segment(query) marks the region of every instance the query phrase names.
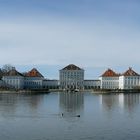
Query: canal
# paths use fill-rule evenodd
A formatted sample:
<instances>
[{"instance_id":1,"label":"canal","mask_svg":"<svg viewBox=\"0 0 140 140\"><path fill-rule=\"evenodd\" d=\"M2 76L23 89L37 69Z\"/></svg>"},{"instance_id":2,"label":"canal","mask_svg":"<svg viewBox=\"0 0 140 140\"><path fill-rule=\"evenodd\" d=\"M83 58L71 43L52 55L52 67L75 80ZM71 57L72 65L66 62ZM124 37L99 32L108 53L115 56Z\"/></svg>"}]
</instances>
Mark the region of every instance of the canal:
<instances>
[{"instance_id":1,"label":"canal","mask_svg":"<svg viewBox=\"0 0 140 140\"><path fill-rule=\"evenodd\" d=\"M35 95L21 94L0 94L0 139L3 140L133 140L139 140L140 136L139 129L140 131L140 94L95 94L88 92L86 93L59 93L39 94Z\"/></svg>"}]
</instances>

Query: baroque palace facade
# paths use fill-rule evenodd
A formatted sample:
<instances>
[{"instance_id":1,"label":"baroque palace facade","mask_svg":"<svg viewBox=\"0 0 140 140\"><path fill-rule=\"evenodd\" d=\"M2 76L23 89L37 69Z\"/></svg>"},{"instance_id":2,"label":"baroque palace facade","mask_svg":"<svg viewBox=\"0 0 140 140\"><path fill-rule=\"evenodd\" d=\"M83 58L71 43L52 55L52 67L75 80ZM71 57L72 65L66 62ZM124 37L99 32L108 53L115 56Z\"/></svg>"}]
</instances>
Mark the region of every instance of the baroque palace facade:
<instances>
[{"instance_id":1,"label":"baroque palace facade","mask_svg":"<svg viewBox=\"0 0 140 140\"><path fill-rule=\"evenodd\" d=\"M23 74L19 72L15 69L13 69L6 73L4 73L2 77L3 85L7 87L7 88L16 89L41 89L43 86L43 81L44 77L41 74L37 69L33 68L32 70L28 72Z\"/></svg>"},{"instance_id":2,"label":"baroque palace facade","mask_svg":"<svg viewBox=\"0 0 140 140\"><path fill-rule=\"evenodd\" d=\"M84 70L72 64L69 65L59 71L60 75L59 73L60 78L59 76L60 82L60 89L65 89L63 90L68 89L79 89L83 90L84 88Z\"/></svg>"},{"instance_id":3,"label":"baroque palace facade","mask_svg":"<svg viewBox=\"0 0 140 140\"><path fill-rule=\"evenodd\" d=\"M128 70L121 74L119 74L115 72L111 69L106 70L100 77L99 80L100 78L101 84L101 89L135 89L140 87L140 75L137 73L131 68L128 69Z\"/></svg>"},{"instance_id":4,"label":"baroque palace facade","mask_svg":"<svg viewBox=\"0 0 140 140\"><path fill-rule=\"evenodd\" d=\"M63 90L72 89L77 89L81 90L88 89L131 89L135 89L140 87L140 75L137 73L131 68L128 69L128 70L121 74L119 74L115 72L111 69L107 69L99 78L100 79L93 80L89 80L84 78L84 70L81 68L73 64L69 64L69 65L59 70L59 80L51 80L44 78L44 76L35 68L34 68L28 72L24 73L20 73L14 68L6 73L2 73L2 71L0 71L0 88L19 89L59 89Z\"/></svg>"}]
</instances>

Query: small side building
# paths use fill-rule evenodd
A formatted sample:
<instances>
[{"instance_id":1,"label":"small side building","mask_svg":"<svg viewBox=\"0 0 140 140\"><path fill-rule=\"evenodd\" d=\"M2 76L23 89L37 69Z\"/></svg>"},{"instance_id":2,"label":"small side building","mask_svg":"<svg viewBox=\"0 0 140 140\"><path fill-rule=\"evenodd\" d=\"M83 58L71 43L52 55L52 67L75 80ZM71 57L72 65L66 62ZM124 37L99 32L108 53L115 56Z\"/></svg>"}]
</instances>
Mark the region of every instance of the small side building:
<instances>
[{"instance_id":1,"label":"small side building","mask_svg":"<svg viewBox=\"0 0 140 140\"><path fill-rule=\"evenodd\" d=\"M43 80L43 88L48 89L59 89L59 81L57 80L52 80L47 79Z\"/></svg>"},{"instance_id":2,"label":"small side building","mask_svg":"<svg viewBox=\"0 0 140 140\"><path fill-rule=\"evenodd\" d=\"M100 89L100 80L84 80L84 89Z\"/></svg>"},{"instance_id":3,"label":"small side building","mask_svg":"<svg viewBox=\"0 0 140 140\"><path fill-rule=\"evenodd\" d=\"M25 79L24 83L25 89L42 89L43 87L43 82L44 78L42 74L35 68L32 69L32 70L27 73L25 73Z\"/></svg>"},{"instance_id":4,"label":"small side building","mask_svg":"<svg viewBox=\"0 0 140 140\"><path fill-rule=\"evenodd\" d=\"M111 69L107 69L99 78L99 79L101 82L101 89L119 89L119 78L120 74L118 74Z\"/></svg>"},{"instance_id":5,"label":"small side building","mask_svg":"<svg viewBox=\"0 0 140 140\"><path fill-rule=\"evenodd\" d=\"M24 87L24 76L15 69L13 69L3 75L2 79L4 83L5 83L8 88L15 89L23 89Z\"/></svg>"},{"instance_id":6,"label":"small side building","mask_svg":"<svg viewBox=\"0 0 140 140\"><path fill-rule=\"evenodd\" d=\"M131 68L130 67L127 71L122 74L119 78L119 89L130 89L139 88L140 86L140 75L137 73Z\"/></svg>"}]
</instances>

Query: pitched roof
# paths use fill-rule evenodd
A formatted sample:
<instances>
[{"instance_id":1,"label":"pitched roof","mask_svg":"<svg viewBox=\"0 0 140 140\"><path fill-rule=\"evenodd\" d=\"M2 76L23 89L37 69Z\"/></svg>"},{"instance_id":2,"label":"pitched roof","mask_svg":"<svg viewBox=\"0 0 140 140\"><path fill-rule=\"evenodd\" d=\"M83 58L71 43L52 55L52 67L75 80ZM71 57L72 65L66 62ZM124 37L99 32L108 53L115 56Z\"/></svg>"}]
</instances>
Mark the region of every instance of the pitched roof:
<instances>
[{"instance_id":1,"label":"pitched roof","mask_svg":"<svg viewBox=\"0 0 140 140\"><path fill-rule=\"evenodd\" d=\"M133 68L129 68L129 69L121 75L126 76L140 76L140 75L133 70L131 69Z\"/></svg>"},{"instance_id":2,"label":"pitched roof","mask_svg":"<svg viewBox=\"0 0 140 140\"><path fill-rule=\"evenodd\" d=\"M23 74L22 74L15 69L10 70L9 72L2 74L5 76L23 76Z\"/></svg>"},{"instance_id":3,"label":"pitched roof","mask_svg":"<svg viewBox=\"0 0 140 140\"><path fill-rule=\"evenodd\" d=\"M43 77L43 75L35 68L32 69L32 70L27 73L25 73L25 76L30 77Z\"/></svg>"},{"instance_id":4,"label":"pitched roof","mask_svg":"<svg viewBox=\"0 0 140 140\"><path fill-rule=\"evenodd\" d=\"M120 75L118 74L112 70L110 69L106 70L101 76L102 77L118 77Z\"/></svg>"},{"instance_id":5,"label":"pitched roof","mask_svg":"<svg viewBox=\"0 0 140 140\"><path fill-rule=\"evenodd\" d=\"M69 64L69 65L63 68L62 70L83 70L77 66L73 64Z\"/></svg>"}]
</instances>

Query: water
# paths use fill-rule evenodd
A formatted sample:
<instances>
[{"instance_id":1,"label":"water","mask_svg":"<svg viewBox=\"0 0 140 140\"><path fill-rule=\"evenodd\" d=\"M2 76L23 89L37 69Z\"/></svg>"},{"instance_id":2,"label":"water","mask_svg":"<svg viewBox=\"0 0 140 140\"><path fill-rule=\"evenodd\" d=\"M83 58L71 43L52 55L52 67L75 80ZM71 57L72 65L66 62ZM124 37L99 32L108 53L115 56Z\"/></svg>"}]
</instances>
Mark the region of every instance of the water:
<instances>
[{"instance_id":1,"label":"water","mask_svg":"<svg viewBox=\"0 0 140 140\"><path fill-rule=\"evenodd\" d=\"M73 94L65 93L52 93L48 94L29 95L7 94L0 94L0 140L133 140L139 140L140 134L139 132L140 128L140 94L123 94L115 95L117 94L109 95L98 95L91 93L71 93ZM77 117L78 114L81 117Z\"/></svg>"}]
</instances>

